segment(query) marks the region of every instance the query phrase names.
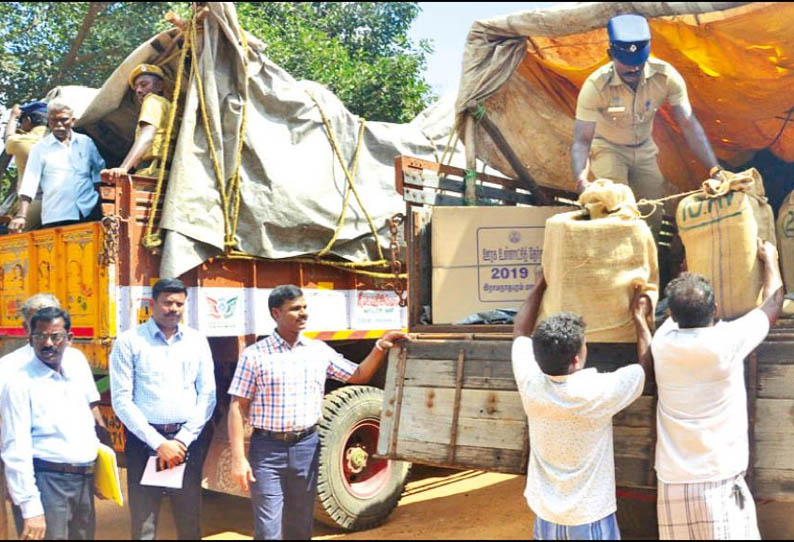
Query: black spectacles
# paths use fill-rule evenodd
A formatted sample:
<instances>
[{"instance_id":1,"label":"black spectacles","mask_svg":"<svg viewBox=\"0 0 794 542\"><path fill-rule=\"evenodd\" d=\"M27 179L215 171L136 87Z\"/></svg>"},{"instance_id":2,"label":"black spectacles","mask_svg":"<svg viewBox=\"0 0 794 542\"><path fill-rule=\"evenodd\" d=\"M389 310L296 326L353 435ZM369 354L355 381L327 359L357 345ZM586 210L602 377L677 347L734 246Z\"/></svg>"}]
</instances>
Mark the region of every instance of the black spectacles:
<instances>
[{"instance_id":1,"label":"black spectacles","mask_svg":"<svg viewBox=\"0 0 794 542\"><path fill-rule=\"evenodd\" d=\"M30 334L33 340L38 343L46 343L48 339L52 340L53 344L60 344L68 336L68 332L58 332L54 333L36 333Z\"/></svg>"}]
</instances>

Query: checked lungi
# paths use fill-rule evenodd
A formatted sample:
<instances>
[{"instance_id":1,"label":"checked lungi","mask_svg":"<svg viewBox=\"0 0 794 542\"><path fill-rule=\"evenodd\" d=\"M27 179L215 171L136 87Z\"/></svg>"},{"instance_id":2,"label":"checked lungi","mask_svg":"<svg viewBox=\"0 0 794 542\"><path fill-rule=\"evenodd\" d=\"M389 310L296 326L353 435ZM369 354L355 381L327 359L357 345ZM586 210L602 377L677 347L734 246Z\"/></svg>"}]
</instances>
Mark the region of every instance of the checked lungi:
<instances>
[{"instance_id":1,"label":"checked lungi","mask_svg":"<svg viewBox=\"0 0 794 542\"><path fill-rule=\"evenodd\" d=\"M755 503L742 474L732 478L717 482L687 483L667 484L659 480L657 494L657 512L660 540L761 540L757 523Z\"/></svg>"},{"instance_id":2,"label":"checked lungi","mask_svg":"<svg viewBox=\"0 0 794 542\"><path fill-rule=\"evenodd\" d=\"M581 525L562 525L546 521L541 518L536 516L533 532L533 540L620 540L621 536L617 521L616 514L613 513L608 516L592 523Z\"/></svg>"}]
</instances>

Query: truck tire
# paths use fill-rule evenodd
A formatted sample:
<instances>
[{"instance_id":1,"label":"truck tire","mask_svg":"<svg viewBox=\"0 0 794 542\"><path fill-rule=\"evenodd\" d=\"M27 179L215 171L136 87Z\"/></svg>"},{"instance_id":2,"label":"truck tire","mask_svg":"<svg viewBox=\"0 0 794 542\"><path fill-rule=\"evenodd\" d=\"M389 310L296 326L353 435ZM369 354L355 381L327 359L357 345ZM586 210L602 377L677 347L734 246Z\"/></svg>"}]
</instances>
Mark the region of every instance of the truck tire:
<instances>
[{"instance_id":1,"label":"truck tire","mask_svg":"<svg viewBox=\"0 0 794 542\"><path fill-rule=\"evenodd\" d=\"M371 528L384 522L397 505L402 494L410 463L377 459L370 457L376 452L383 395L382 390L368 386L348 386L335 390L325 396L319 432L321 443L318 478L318 492L315 510L315 518L329 525L351 531Z\"/></svg>"}]
</instances>

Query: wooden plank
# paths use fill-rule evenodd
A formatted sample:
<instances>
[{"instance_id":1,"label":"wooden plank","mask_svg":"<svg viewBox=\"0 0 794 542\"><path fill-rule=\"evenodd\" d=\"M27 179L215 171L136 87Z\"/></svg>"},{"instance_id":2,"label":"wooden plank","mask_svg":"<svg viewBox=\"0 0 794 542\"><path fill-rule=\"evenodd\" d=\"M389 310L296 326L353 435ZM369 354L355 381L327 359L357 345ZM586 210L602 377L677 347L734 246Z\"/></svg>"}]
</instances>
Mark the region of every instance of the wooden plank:
<instances>
[{"instance_id":1,"label":"wooden plank","mask_svg":"<svg viewBox=\"0 0 794 542\"><path fill-rule=\"evenodd\" d=\"M399 348L397 367L395 378L395 387L396 401L394 418L389 449L395 449L399 434L399 428L401 420L401 412L403 405L403 396L405 384L406 357L407 353L405 347Z\"/></svg>"},{"instance_id":2,"label":"wooden plank","mask_svg":"<svg viewBox=\"0 0 794 542\"><path fill-rule=\"evenodd\" d=\"M518 390L510 363L501 361L467 360L464 373L463 385L464 389L509 390ZM406 365L406 385L410 386L454 388L456 360L451 359L441 360L428 360L409 358Z\"/></svg>"},{"instance_id":3,"label":"wooden plank","mask_svg":"<svg viewBox=\"0 0 794 542\"><path fill-rule=\"evenodd\" d=\"M462 389L460 403L460 418L480 419L491 420L495 422L512 421L526 422L526 418L518 391L505 391ZM414 420L420 420L427 416L448 416L450 420L456 398L457 390L453 388L425 387L405 387L403 393L403 408L407 414L409 408Z\"/></svg>"},{"instance_id":4,"label":"wooden plank","mask_svg":"<svg viewBox=\"0 0 794 542\"><path fill-rule=\"evenodd\" d=\"M459 445L512 450L516 450L520 453L523 448L523 433L524 421L508 420L500 420L496 422L490 419L461 417L459 421L458 438ZM449 443L451 416L451 412L440 415L423 415L419 417L412 416L415 405L406 403L403 407L404 412L397 446L391 449L399 449L400 443L404 440L422 441L441 444L445 445L443 458L447 459L446 447Z\"/></svg>"},{"instance_id":5,"label":"wooden plank","mask_svg":"<svg viewBox=\"0 0 794 542\"><path fill-rule=\"evenodd\" d=\"M613 426L640 427L655 427L656 420L655 403L655 399L653 396L643 395L628 407L616 415L613 419Z\"/></svg>"},{"instance_id":6,"label":"wooden plank","mask_svg":"<svg viewBox=\"0 0 794 542\"><path fill-rule=\"evenodd\" d=\"M381 413L377 453L385 455L389 453L390 436L392 435L394 423L394 418L396 407L396 387L397 363L392 360L400 354L395 349L391 349L389 353L383 393L383 404L381 409Z\"/></svg>"},{"instance_id":7,"label":"wooden plank","mask_svg":"<svg viewBox=\"0 0 794 542\"><path fill-rule=\"evenodd\" d=\"M767 341L761 343L756 350L760 365L779 364L791 365L794 364L794 342L788 341Z\"/></svg>"},{"instance_id":8,"label":"wooden plank","mask_svg":"<svg viewBox=\"0 0 794 542\"><path fill-rule=\"evenodd\" d=\"M751 488L752 494L756 500L765 499L786 502L794 502L794 470L786 469L760 468L756 468L754 484Z\"/></svg>"},{"instance_id":9,"label":"wooden plank","mask_svg":"<svg viewBox=\"0 0 794 542\"><path fill-rule=\"evenodd\" d=\"M766 364L762 358L759 358L758 373L759 371L758 392L758 398L781 399L794 399L794 365L786 364Z\"/></svg>"},{"instance_id":10,"label":"wooden plank","mask_svg":"<svg viewBox=\"0 0 794 542\"><path fill-rule=\"evenodd\" d=\"M455 455L455 447L457 444L457 437L459 420L462 407L462 393L464 366L465 357L463 348L461 349L458 358L456 366L456 382L454 398L452 404L453 416L450 433L450 438L448 456L448 463L454 463Z\"/></svg>"},{"instance_id":11,"label":"wooden plank","mask_svg":"<svg viewBox=\"0 0 794 542\"><path fill-rule=\"evenodd\" d=\"M792 451L794 447L794 400L774 399L757 399L756 404L756 415L754 429L755 451L753 465L755 469L775 469L794 470L794 455Z\"/></svg>"},{"instance_id":12,"label":"wooden plank","mask_svg":"<svg viewBox=\"0 0 794 542\"><path fill-rule=\"evenodd\" d=\"M615 457L616 485L619 488L652 488L656 485L649 485L647 478L648 469L652 467L654 461L650 457L641 459L633 457L623 457L619 458Z\"/></svg>"},{"instance_id":13,"label":"wooden plank","mask_svg":"<svg viewBox=\"0 0 794 542\"><path fill-rule=\"evenodd\" d=\"M630 427L614 426L613 430L615 463L627 459L638 459L649 460L654 456L653 441L653 429L650 427Z\"/></svg>"},{"instance_id":14,"label":"wooden plank","mask_svg":"<svg viewBox=\"0 0 794 542\"><path fill-rule=\"evenodd\" d=\"M471 360L486 360L507 362L511 361L512 341L467 341L415 341L408 344L408 358L413 359L442 360L457 360L460 350L464 351L467 365Z\"/></svg>"},{"instance_id":15,"label":"wooden plank","mask_svg":"<svg viewBox=\"0 0 794 542\"><path fill-rule=\"evenodd\" d=\"M399 449L395 455L388 457L392 459L413 461L425 464L446 467L475 469L512 474L526 474L526 467L522 460L520 451L460 445L456 447L456 458L454 466L445 462L447 452L444 444L420 441L400 440Z\"/></svg>"}]
</instances>

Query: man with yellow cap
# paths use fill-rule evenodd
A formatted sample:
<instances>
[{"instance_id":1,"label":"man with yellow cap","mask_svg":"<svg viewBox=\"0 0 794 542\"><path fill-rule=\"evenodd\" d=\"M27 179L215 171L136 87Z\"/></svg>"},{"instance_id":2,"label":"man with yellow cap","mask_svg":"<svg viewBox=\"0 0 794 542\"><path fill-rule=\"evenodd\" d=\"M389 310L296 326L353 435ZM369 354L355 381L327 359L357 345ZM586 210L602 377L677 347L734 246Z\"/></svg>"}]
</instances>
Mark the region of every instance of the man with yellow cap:
<instances>
[{"instance_id":1,"label":"man with yellow cap","mask_svg":"<svg viewBox=\"0 0 794 542\"><path fill-rule=\"evenodd\" d=\"M658 149L651 136L654 119L660 107L666 103L671 106L672 117L678 126L688 146L697 158L714 175L720 168L707 136L692 110L683 78L669 63L649 57L651 36L647 20L640 15L624 14L612 18L608 23L609 48L607 52L612 61L597 70L586 79L578 97L571 158L572 171L578 192L582 192L588 185L587 161L596 178L604 178L630 185L637 196L655 199L666 195L665 182L657 163Z\"/></svg>"},{"instance_id":2,"label":"man with yellow cap","mask_svg":"<svg viewBox=\"0 0 794 542\"><path fill-rule=\"evenodd\" d=\"M132 168L136 168L136 174L146 176L157 176L162 160L163 154L168 143L165 139L166 124L169 116L170 108L170 103L163 95L165 74L159 66L148 64L140 64L131 73L129 79L130 87L134 90L136 99L141 106L133 145L120 166L104 171L108 173L113 181L119 180L123 175L127 175Z\"/></svg>"}]
</instances>

